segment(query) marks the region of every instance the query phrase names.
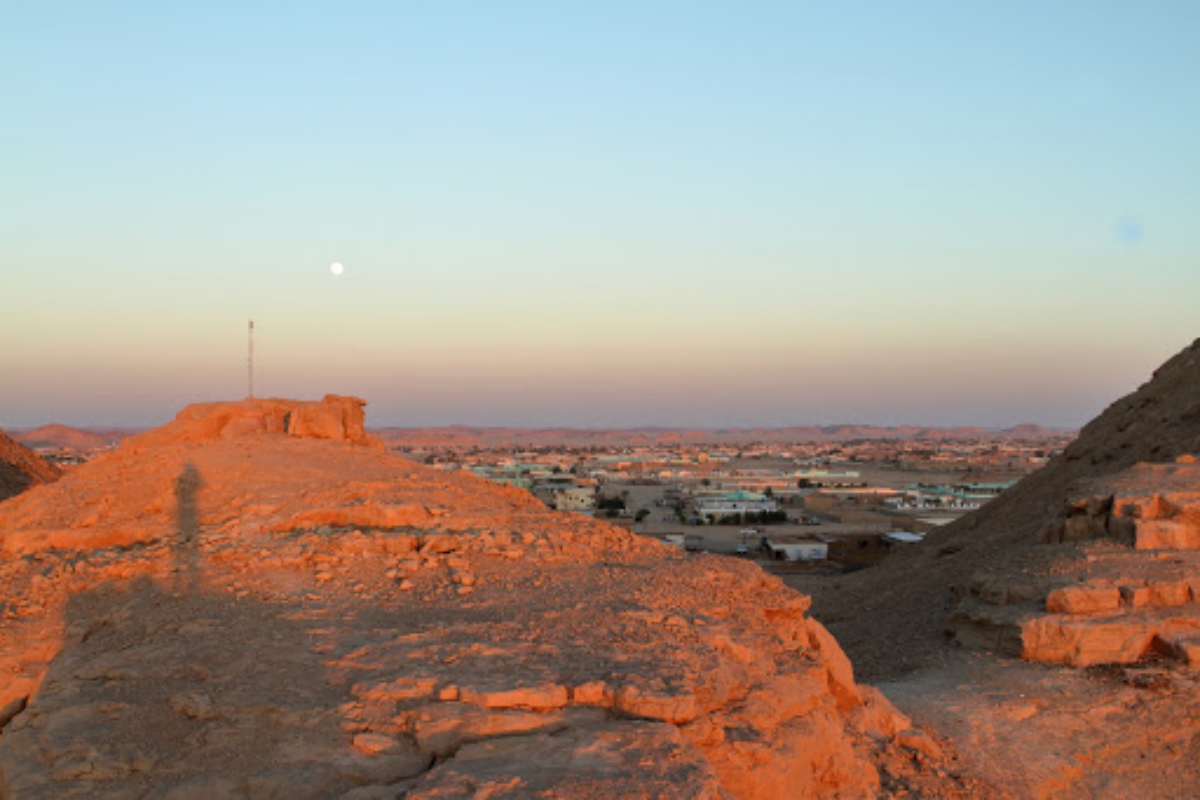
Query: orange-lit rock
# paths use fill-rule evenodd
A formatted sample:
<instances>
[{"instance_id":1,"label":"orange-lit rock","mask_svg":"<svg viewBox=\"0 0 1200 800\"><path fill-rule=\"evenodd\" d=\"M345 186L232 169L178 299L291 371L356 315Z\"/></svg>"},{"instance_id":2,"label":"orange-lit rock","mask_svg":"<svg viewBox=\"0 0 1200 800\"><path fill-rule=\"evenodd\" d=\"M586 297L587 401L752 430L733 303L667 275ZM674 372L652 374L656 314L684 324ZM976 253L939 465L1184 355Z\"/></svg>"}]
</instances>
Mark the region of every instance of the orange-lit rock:
<instances>
[{"instance_id":1,"label":"orange-lit rock","mask_svg":"<svg viewBox=\"0 0 1200 800\"><path fill-rule=\"evenodd\" d=\"M1049 593L1046 600L1046 610L1051 613L1072 614L1085 614L1118 609L1121 603L1121 593L1118 587L1072 586L1057 589Z\"/></svg>"},{"instance_id":2,"label":"orange-lit rock","mask_svg":"<svg viewBox=\"0 0 1200 800\"><path fill-rule=\"evenodd\" d=\"M61 476L61 470L56 466L44 460L29 448L10 438L0 430L0 501L16 495L33 486L53 482Z\"/></svg>"},{"instance_id":3,"label":"orange-lit rock","mask_svg":"<svg viewBox=\"0 0 1200 800\"><path fill-rule=\"evenodd\" d=\"M361 432L361 401L330 397L317 404L268 399L190 407L166 427L137 436L50 484L0 505L0 597L10 598L0 621L0 708L17 708L0 739L0 796L67 797L117 796L440 797L462 792L521 798L542 791L573 797L875 797L881 790L879 760L909 752L894 740L909 724L879 693L863 690L833 636L804 614L809 602L748 562L682 553L589 518L548 511L526 492L420 466L375 447Z\"/></svg>"},{"instance_id":4,"label":"orange-lit rock","mask_svg":"<svg viewBox=\"0 0 1200 800\"><path fill-rule=\"evenodd\" d=\"M1119 616L1075 616L1047 615L1030 620L1022 628L1023 656L1026 660L1082 667L1105 663L1126 663L1136 661L1149 650L1155 634L1154 628L1141 620L1133 620Z\"/></svg>"},{"instance_id":5,"label":"orange-lit rock","mask_svg":"<svg viewBox=\"0 0 1200 800\"><path fill-rule=\"evenodd\" d=\"M1193 753L1200 753L1200 687L1193 667L1200 612L1196 589L1200 568L1200 339L1162 365L1144 385L1113 403L1045 466L976 511L930 533L921 546L894 553L876 567L824 582L801 576L795 582L814 595L814 615L827 624L854 663L856 676L880 681L896 704L956 743L965 760L1019 797L1165 797L1200 782ZM1045 669L1046 663L1076 667L1105 666L1098 670Z\"/></svg>"}]
</instances>

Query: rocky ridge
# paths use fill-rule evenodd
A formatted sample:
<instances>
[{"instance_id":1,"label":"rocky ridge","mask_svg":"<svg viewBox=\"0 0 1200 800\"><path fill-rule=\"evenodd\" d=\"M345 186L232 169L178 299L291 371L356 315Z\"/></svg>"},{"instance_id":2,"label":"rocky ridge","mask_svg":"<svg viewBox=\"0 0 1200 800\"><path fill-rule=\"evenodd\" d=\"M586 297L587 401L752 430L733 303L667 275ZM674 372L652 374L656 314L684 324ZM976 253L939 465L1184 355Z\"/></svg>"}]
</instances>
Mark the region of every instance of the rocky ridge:
<instances>
[{"instance_id":1,"label":"rocky ridge","mask_svg":"<svg viewBox=\"0 0 1200 800\"><path fill-rule=\"evenodd\" d=\"M0 797L388 797L871 797L917 790L931 797L969 796L973 789L946 753L873 689L856 682L849 662L831 635L806 613L809 601L751 565L713 556L693 557L588 518L548 511L524 492L422 467L382 451L362 431L362 401L330 396L320 403L268 400L190 407L165 427L132 440L0 508Z\"/></svg>"},{"instance_id":2,"label":"rocky ridge","mask_svg":"<svg viewBox=\"0 0 1200 800\"><path fill-rule=\"evenodd\" d=\"M1062 603L1072 586L1094 580L1109 581L1117 597L1127 588L1129 619L1146 614L1145 606L1184 609L1160 613L1161 618L1193 617L1199 608L1189 590L1184 604L1178 588L1200 575L1200 515L1200 473L1194 460L1200 451L1200 340L1161 366L1146 385L1116 402L1083 429L1061 455L987 505L929 536L922 547L890 558L877 568L841 579L815 597L816 607L862 670L872 677L889 677L936 664L947 652L941 644L947 625L961 643L994 648L1032 658L1084 665L1106 655L1055 656L1044 624L1025 626L1026 622L1080 607ZM1078 620L1059 620L1068 628L1078 628ZM1152 595L1163 602L1141 602ZM1142 643L1150 646L1155 630ZM1168 583L1176 589L1153 588Z\"/></svg>"},{"instance_id":3,"label":"rocky ridge","mask_svg":"<svg viewBox=\"0 0 1200 800\"><path fill-rule=\"evenodd\" d=\"M829 625L859 669L917 721L954 741L973 773L1019 797L1193 797L1200 774L1200 463L1200 345L1198 341L1163 365L1146 384L1090 422L1064 453L981 509L928 536L921 548L891 556L877 567L830 581L804 584L814 597L814 613Z\"/></svg>"},{"instance_id":4,"label":"rocky ridge","mask_svg":"<svg viewBox=\"0 0 1200 800\"><path fill-rule=\"evenodd\" d=\"M27 447L14 440L0 430L0 501L19 494L32 486L54 482L62 474L58 467L44 460Z\"/></svg>"}]
</instances>

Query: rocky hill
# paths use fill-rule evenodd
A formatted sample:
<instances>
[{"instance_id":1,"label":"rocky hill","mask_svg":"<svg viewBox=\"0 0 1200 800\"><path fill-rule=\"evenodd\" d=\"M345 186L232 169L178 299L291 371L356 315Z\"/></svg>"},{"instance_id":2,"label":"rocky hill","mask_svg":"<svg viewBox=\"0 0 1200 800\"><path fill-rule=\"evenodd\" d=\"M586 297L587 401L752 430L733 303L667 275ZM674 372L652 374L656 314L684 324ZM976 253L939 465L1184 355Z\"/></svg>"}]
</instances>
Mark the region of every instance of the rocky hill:
<instances>
[{"instance_id":1,"label":"rocky hill","mask_svg":"<svg viewBox=\"0 0 1200 800\"><path fill-rule=\"evenodd\" d=\"M892 555L877 567L830 581L804 584L814 597L813 613L828 624L860 671L917 720L956 742L973 772L1019 796L1193 798L1200 781L1200 494L1200 350L1198 341L1163 365L1143 387L1116 402L1085 428L1064 453L981 509L928 536L922 547Z\"/></svg>"},{"instance_id":2,"label":"rocky hill","mask_svg":"<svg viewBox=\"0 0 1200 800\"><path fill-rule=\"evenodd\" d=\"M84 453L91 453L109 448L112 444L125 438L131 433L120 429L96 431L81 429L55 423L28 430L14 433L14 438L30 447L59 448Z\"/></svg>"},{"instance_id":3,"label":"rocky hill","mask_svg":"<svg viewBox=\"0 0 1200 800\"><path fill-rule=\"evenodd\" d=\"M283 798L610 797L747 798L865 797L912 792L931 797L982 796L930 737L915 729L879 692L859 683L836 641L806 613L809 601L751 565L714 556L691 556L584 517L548 511L525 492L428 469L387 453L363 432L362 401L331 396L319 403L267 400L190 407L164 428L140 436L0 508L0 797Z\"/></svg>"},{"instance_id":4,"label":"rocky hill","mask_svg":"<svg viewBox=\"0 0 1200 800\"><path fill-rule=\"evenodd\" d=\"M1195 606L1188 581L1200 575L1200 525L1200 470L1193 461L1200 450L1200 340L1164 364L1143 387L1116 402L1089 424L1062 454L982 508L929 536L921 548L894 556L876 568L841 579L816 597L816 606L862 671L873 677L888 677L932 664L946 654L942 644L948 621L955 617L952 633L962 642L1022 654L1022 625L1034 612L1064 608L1068 593L1059 592L1046 608L1051 592L1086 583L1092 573L1119 597L1122 585L1132 597L1173 597L1172 606ZM1136 635L1129 648L1141 655L1154 637ZM1091 658L1062 655L1058 660L1089 662Z\"/></svg>"},{"instance_id":5,"label":"rocky hill","mask_svg":"<svg viewBox=\"0 0 1200 800\"><path fill-rule=\"evenodd\" d=\"M33 486L58 480L61 473L58 467L47 462L27 447L15 441L0 430L0 501L16 495Z\"/></svg>"}]
</instances>

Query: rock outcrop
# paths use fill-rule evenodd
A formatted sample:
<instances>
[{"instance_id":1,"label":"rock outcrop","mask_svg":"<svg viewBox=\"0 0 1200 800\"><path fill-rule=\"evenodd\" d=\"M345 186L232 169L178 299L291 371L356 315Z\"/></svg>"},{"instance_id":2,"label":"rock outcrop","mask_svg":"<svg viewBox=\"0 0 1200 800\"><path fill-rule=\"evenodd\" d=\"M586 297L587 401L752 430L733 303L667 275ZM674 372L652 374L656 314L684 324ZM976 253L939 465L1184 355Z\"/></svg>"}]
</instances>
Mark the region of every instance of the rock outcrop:
<instances>
[{"instance_id":1,"label":"rock outcrop","mask_svg":"<svg viewBox=\"0 0 1200 800\"><path fill-rule=\"evenodd\" d=\"M344 440L352 443L382 447L382 443L366 434L364 428L364 401L358 398L328 395L319 402L311 402L281 399L249 399L238 402L221 402L190 405L178 414L175 420L160 428L133 437L128 441L131 447L152 447L179 442L197 442L239 438L261 434L283 434L299 438Z\"/></svg>"},{"instance_id":2,"label":"rock outcrop","mask_svg":"<svg viewBox=\"0 0 1200 800\"><path fill-rule=\"evenodd\" d=\"M859 665L871 676L897 674L933 664L943 655L939 642L945 629L958 644L1019 655L1027 659L1080 666L1133 660L1159 652L1191 662L1191 639L1200 629L1200 605L1193 596L1161 590L1200 578L1200 354L1200 340L1164 364L1143 387L1116 402L1083 429L1061 455L981 509L930 535L923 546L898 555L816 597L817 607Z\"/></svg>"},{"instance_id":3,"label":"rock outcrop","mask_svg":"<svg viewBox=\"0 0 1200 800\"><path fill-rule=\"evenodd\" d=\"M970 771L1010 797L1191 797L1200 779L1200 607L1200 550L1195 549L1196 494L1200 489L1195 457L1200 446L1200 341L1163 365L1148 383L1104 412L1060 456L979 510L929 535L921 546L894 554L875 568L813 585L814 613L827 623L862 674L877 682L904 711L955 743Z\"/></svg>"},{"instance_id":4,"label":"rock outcrop","mask_svg":"<svg viewBox=\"0 0 1200 800\"><path fill-rule=\"evenodd\" d=\"M330 397L318 404L265 400L191 407L175 420L0 508L0 797L294 797L395 798L493 797L866 798L903 787L916 770L945 796L958 796L944 754L876 691L856 682L850 663L828 631L805 614L810 602L750 564L714 556L685 554L588 518L548 511L525 492L419 466L372 446L362 432L361 401Z\"/></svg>"},{"instance_id":5,"label":"rock outcrop","mask_svg":"<svg viewBox=\"0 0 1200 800\"><path fill-rule=\"evenodd\" d=\"M972 580L965 597L947 623L947 629L958 643L1017 655L1027 660L1076 666L1134 663L1152 654L1175 659L1192 668L1200 669L1200 524L1200 465L1187 453L1167 464L1138 464L1130 469L1080 482L1059 511L1040 531L1039 541L1021 574L982 568Z\"/></svg>"},{"instance_id":6,"label":"rock outcrop","mask_svg":"<svg viewBox=\"0 0 1200 800\"><path fill-rule=\"evenodd\" d=\"M32 486L54 482L62 474L58 467L46 461L27 447L15 441L0 430L0 501L19 494Z\"/></svg>"}]
</instances>

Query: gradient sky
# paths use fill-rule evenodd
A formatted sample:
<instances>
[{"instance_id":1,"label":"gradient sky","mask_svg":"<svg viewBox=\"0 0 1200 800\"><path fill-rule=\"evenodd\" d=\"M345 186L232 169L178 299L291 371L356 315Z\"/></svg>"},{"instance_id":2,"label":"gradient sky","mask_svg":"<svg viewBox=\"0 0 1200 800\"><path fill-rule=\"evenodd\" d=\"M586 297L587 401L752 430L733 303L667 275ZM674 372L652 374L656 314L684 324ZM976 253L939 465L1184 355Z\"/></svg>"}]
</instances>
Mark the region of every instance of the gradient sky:
<instances>
[{"instance_id":1,"label":"gradient sky","mask_svg":"<svg viewBox=\"0 0 1200 800\"><path fill-rule=\"evenodd\" d=\"M398 2L76 2L4 0L0 15L0 428L41 423L159 425L188 402L246 395L246 320L257 322L257 394L316 398L329 391L367 398L369 424L774 425L835 422L1080 425L1200 334L1200 47L1200 3L1184 2Z\"/></svg>"}]
</instances>

